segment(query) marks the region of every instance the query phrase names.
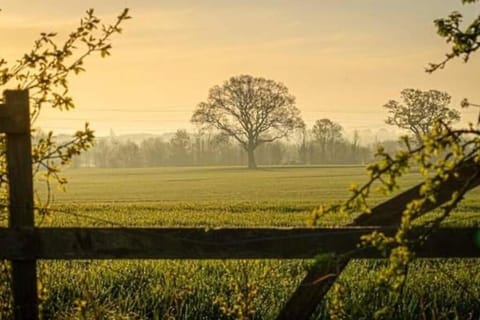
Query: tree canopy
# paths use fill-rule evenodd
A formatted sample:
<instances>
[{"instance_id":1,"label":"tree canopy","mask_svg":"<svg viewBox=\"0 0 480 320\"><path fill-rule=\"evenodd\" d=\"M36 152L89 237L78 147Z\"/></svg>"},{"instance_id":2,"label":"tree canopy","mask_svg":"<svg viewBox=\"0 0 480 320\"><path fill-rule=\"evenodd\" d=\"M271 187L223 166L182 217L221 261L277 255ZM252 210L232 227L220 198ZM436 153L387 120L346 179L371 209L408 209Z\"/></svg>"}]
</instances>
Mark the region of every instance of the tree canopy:
<instances>
[{"instance_id":1,"label":"tree canopy","mask_svg":"<svg viewBox=\"0 0 480 320\"><path fill-rule=\"evenodd\" d=\"M388 124L398 126L399 128L408 130L414 135L418 143L421 143L422 137L430 132L435 122L441 121L443 123L449 125L460 119L460 115L458 111L448 108L451 98L448 93L435 90L424 91L417 89L405 89L401 91L401 96L403 103L393 100L388 101L384 106L388 111L389 115L385 122Z\"/></svg>"},{"instance_id":2,"label":"tree canopy","mask_svg":"<svg viewBox=\"0 0 480 320\"><path fill-rule=\"evenodd\" d=\"M295 103L295 97L289 93L288 88L281 83L260 77L254 77L250 75L242 75L229 78L221 87L217 85L210 89L207 100L198 104L190 121L206 129L211 128L219 130L237 140L248 154L248 168L256 168L254 152L259 145L277 140L288 136L293 130L304 127L304 123L300 116L300 112Z\"/></svg>"}]
</instances>

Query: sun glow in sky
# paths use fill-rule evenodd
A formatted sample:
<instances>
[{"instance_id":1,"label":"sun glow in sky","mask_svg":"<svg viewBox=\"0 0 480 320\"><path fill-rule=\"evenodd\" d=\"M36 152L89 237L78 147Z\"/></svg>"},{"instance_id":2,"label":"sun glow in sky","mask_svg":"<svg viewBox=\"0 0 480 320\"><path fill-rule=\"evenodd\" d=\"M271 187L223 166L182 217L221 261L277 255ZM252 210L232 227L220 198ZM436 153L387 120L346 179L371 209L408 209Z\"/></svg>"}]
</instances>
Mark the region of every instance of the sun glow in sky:
<instances>
[{"instance_id":1,"label":"sun glow in sky","mask_svg":"<svg viewBox=\"0 0 480 320\"><path fill-rule=\"evenodd\" d=\"M423 71L428 62L440 62L449 47L436 35L433 20L448 15L453 9L465 13L467 19L479 14L479 5L462 6L459 0L398 1L372 0L316 1L258 0L163 1L147 0L124 1L56 0L5 0L0 3L0 38L2 42L0 56L13 61L29 50L40 32L57 32L64 37L75 27L87 8L95 8L96 14L106 22L113 22L116 15L129 6L133 19L124 23L124 32L114 38L112 56L105 59L94 57L87 60L86 72L72 80L71 90L78 108L71 112L46 111L38 123L44 128L66 133L79 129L88 120L99 135L108 134L111 129L116 133L164 133L180 128L195 129L189 122L194 106L207 97L208 89L234 75L247 74L269 78L285 83L294 96L308 126L318 119L327 117L342 124L347 130L376 130L385 126L386 111L381 106L390 99L398 99L400 91L405 88L434 89L447 91L453 98L452 107L459 107L459 101L466 97L475 103L480 101L479 79L480 57L474 55L468 65L456 60L445 69L429 75ZM477 110L461 110L464 122L475 121Z\"/></svg>"}]
</instances>

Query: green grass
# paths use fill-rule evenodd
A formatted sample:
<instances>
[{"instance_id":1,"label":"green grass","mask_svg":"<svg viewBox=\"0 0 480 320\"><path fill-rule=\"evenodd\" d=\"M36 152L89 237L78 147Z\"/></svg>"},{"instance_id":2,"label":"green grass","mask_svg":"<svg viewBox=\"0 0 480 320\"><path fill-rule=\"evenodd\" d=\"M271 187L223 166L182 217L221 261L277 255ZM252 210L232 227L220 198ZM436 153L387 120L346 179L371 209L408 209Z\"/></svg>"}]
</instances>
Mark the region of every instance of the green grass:
<instances>
[{"instance_id":1,"label":"green grass","mask_svg":"<svg viewBox=\"0 0 480 320\"><path fill-rule=\"evenodd\" d=\"M251 171L241 168L155 168L133 169L88 169L70 170L66 172L69 181L67 193L57 193L52 216L46 219L37 218L37 225L44 226L231 226L304 226L312 209L322 203L339 201L348 197L348 183L365 181L364 168L351 166L331 166L327 167L274 167ZM76 318L181 319L234 319L244 315L254 319L272 319L301 280L309 261L290 260L194 261L131 261L60 261L39 263L41 279L45 289L42 307L45 318L68 319ZM438 319L467 318L471 312L478 318L480 291L480 268L476 259L453 260L422 260L415 263L403 296L397 319ZM392 297L378 295L375 290L375 270L382 266L382 261L355 260L350 264L340 278L346 289L345 308L348 319L370 319L377 308ZM471 225L480 223L480 191L473 191L449 220L450 225ZM328 217L321 223L328 225L349 223L351 217ZM403 186L411 186L418 181L419 175L411 174L406 177ZM327 318L327 306L324 302L319 308L316 318ZM384 197L373 197L372 203L380 202Z\"/></svg>"},{"instance_id":2,"label":"green grass","mask_svg":"<svg viewBox=\"0 0 480 320\"><path fill-rule=\"evenodd\" d=\"M365 177L359 167L345 166L316 168L306 167L302 168L288 167L265 168L255 171L239 168L220 167L202 168L151 168L129 169L93 169L71 170L66 173L70 181L68 194L58 194L58 202L84 201L103 202L107 201L124 202L153 201L157 202L208 203L219 201L226 203L237 202L270 202L275 205L288 203L303 204L317 204L319 200L328 199L340 199L347 194L345 184L350 180L360 181Z\"/></svg>"}]
</instances>

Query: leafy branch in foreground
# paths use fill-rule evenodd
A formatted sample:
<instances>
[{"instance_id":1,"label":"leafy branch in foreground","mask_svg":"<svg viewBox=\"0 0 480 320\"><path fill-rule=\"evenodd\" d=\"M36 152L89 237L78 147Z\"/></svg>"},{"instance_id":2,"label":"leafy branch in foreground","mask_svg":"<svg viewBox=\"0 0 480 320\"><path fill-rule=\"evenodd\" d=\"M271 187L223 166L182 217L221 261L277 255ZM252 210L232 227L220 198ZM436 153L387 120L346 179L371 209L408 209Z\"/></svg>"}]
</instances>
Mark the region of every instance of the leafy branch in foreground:
<instances>
[{"instance_id":1,"label":"leafy branch in foreground","mask_svg":"<svg viewBox=\"0 0 480 320\"><path fill-rule=\"evenodd\" d=\"M117 17L115 23L106 25L95 15L93 9L89 9L80 21L79 25L62 44L58 42L56 33L41 33L39 38L33 43L33 48L14 63L10 64L4 59L0 59L0 89L20 89L29 90L31 121L33 127L43 108L50 107L63 111L73 109L75 105L69 91L69 77L85 71L84 64L86 58L94 54L98 54L102 57L110 56L112 36L122 32L121 26L124 21L130 18L128 9L124 9ZM64 186L66 179L61 176L61 168L70 162L73 156L77 155L91 147L94 141L94 134L86 122L84 129L77 131L71 140L60 143L56 142L52 130L43 136L37 130L32 129L32 152L34 175L40 173L44 176L48 191L46 207L51 200L50 185L52 180ZM7 181L5 157L5 136L0 136L0 201L7 203ZM1 216L5 217L5 211Z\"/></svg>"},{"instance_id":2,"label":"leafy branch in foreground","mask_svg":"<svg viewBox=\"0 0 480 320\"><path fill-rule=\"evenodd\" d=\"M396 305L388 305L376 312L375 317L381 319L392 318L403 291L409 266L415 256L415 249L448 218L480 176L480 131L471 124L468 129L457 130L450 127L447 119L438 118L433 129L421 134L415 148L407 136L403 138L405 148L392 156L387 153L380 147L376 155L379 160L368 167L369 180L363 186L351 185L352 196L345 202L328 207L321 207L313 213L313 219L316 223L324 214L337 213L371 212L367 200L376 185L376 191L386 196L399 188L398 180L406 173L417 169L422 176L422 182L418 197L408 203L402 215L399 227L393 235L375 232L361 238L362 246L374 246L388 258L388 264L382 268L378 275L378 290L385 290L396 296ZM460 58L467 62L472 54L480 48L480 16L474 19L469 25L462 29L463 15L455 11L448 16L434 21L438 33L452 47L441 63L430 63L425 72L431 73L445 67L448 62L456 58ZM442 205L438 214L430 218L424 216L429 203L441 203L438 198L441 185L451 177L456 176L461 169L469 166L472 174L451 195L449 201ZM341 319L341 307L337 296L333 301L330 314L332 319ZM424 227L422 234L413 234L413 224ZM461 104L462 107L479 106L464 99ZM462 4L473 4L479 0L462 0Z\"/></svg>"},{"instance_id":3,"label":"leafy branch in foreground","mask_svg":"<svg viewBox=\"0 0 480 320\"><path fill-rule=\"evenodd\" d=\"M457 11L453 11L447 18L436 19L434 23L437 29L437 33L446 40L447 43L451 44L451 50L445 56L444 60L438 63L430 63L426 69L427 72L431 73L439 69L443 69L449 61L456 58L460 58L467 63L471 55L480 48L480 15L475 18L469 25L462 29L463 15ZM462 0L462 4L473 4L479 0Z\"/></svg>"},{"instance_id":4,"label":"leafy branch in foreground","mask_svg":"<svg viewBox=\"0 0 480 320\"><path fill-rule=\"evenodd\" d=\"M471 189L473 181L480 177L480 131L472 126L467 129L452 129L446 124L437 122L430 134L424 136L420 146L413 147L408 137L403 138L405 148L393 155L388 154L380 147L376 155L378 160L366 168L370 178L363 186L351 185L352 196L343 203L328 207L322 207L314 212L314 221L318 222L323 215L331 213L347 213L370 212L370 207L367 200L374 193L389 195L400 189L399 181L406 173L414 171L420 173L423 178L418 197L408 203L402 215L399 227L393 235L389 235L375 231L368 235L361 238L361 246L369 246L377 248L389 261L378 273L378 290L384 290L396 295L398 302L405 282L409 264L415 257L415 251L428 237L433 232L447 219L463 198L467 191ZM425 208L439 200L441 185L451 178L458 176L459 169L467 166L473 168L472 174L462 185L440 209L438 214L426 217L426 212ZM387 306L375 314L379 318L390 318L395 310L393 306ZM422 227L422 233L414 232L414 226ZM333 304L334 313L338 315L338 308Z\"/></svg>"}]
</instances>

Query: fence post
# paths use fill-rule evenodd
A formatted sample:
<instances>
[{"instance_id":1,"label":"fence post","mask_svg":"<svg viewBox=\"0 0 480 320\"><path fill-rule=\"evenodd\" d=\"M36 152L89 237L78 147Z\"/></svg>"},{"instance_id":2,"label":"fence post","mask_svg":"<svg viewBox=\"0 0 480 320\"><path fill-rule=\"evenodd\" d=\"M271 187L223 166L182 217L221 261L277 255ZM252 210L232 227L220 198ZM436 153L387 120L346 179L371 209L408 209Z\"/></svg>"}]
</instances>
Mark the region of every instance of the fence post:
<instances>
[{"instance_id":1,"label":"fence post","mask_svg":"<svg viewBox=\"0 0 480 320\"><path fill-rule=\"evenodd\" d=\"M6 133L6 155L9 186L9 228L21 230L32 230L34 227L32 165L29 106L28 90L5 90L4 95L5 104L0 113L0 131ZM38 319L36 259L12 260L12 286L14 305L14 316L16 320Z\"/></svg>"}]
</instances>

